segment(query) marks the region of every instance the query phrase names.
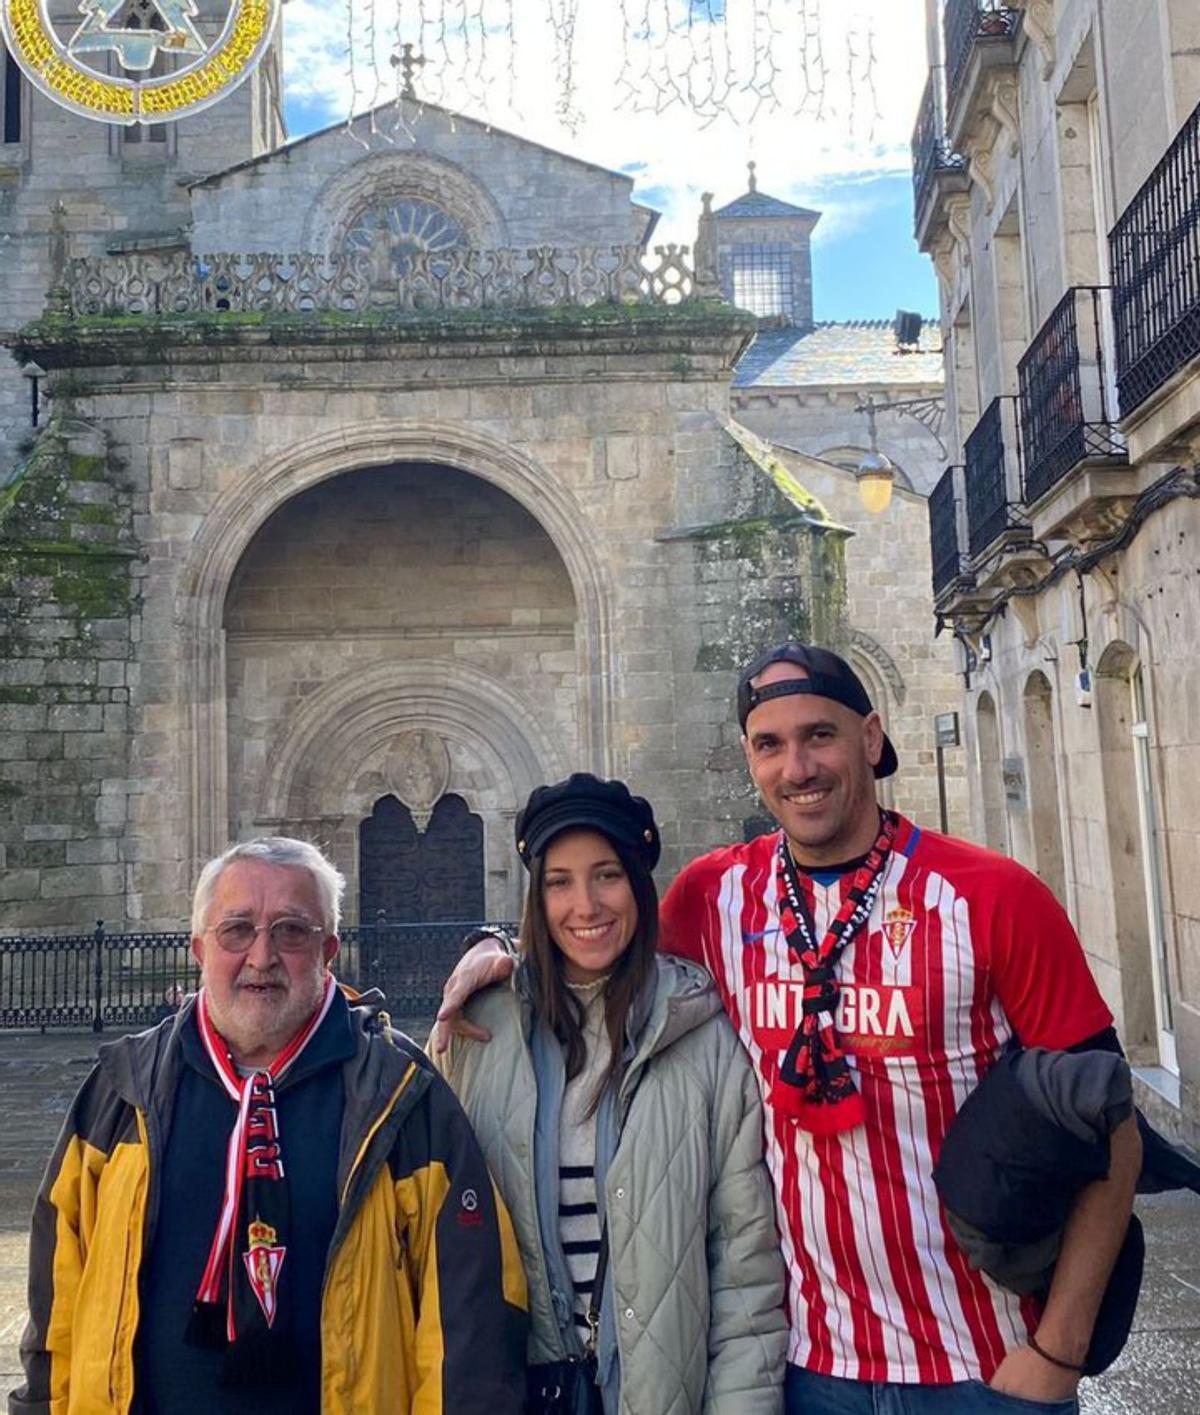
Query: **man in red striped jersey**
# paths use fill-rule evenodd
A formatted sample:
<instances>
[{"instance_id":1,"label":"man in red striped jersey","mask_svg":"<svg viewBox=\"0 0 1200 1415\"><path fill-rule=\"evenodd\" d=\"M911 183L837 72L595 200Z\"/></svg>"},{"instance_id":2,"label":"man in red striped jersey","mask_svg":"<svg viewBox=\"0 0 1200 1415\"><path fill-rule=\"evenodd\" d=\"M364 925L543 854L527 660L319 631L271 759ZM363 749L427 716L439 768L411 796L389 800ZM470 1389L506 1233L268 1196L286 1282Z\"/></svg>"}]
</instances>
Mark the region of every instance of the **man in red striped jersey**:
<instances>
[{"instance_id":1,"label":"man in red striped jersey","mask_svg":"<svg viewBox=\"0 0 1200 1415\"><path fill-rule=\"evenodd\" d=\"M708 967L760 1078L766 1109L766 1147L789 1282L791 1322L787 1406L798 1415L957 1415L1033 1407L1071 1413L1100 1300L1127 1226L1141 1157L1133 1120L1113 1134L1110 1178L1083 1191L1072 1214L1049 1297L1041 1311L971 1270L943 1220L933 1181L934 1160L958 1108L1015 1033L1024 1044L1058 1049L1115 1045L1112 1023L1064 910L1036 877L1009 859L923 829L877 805L875 780L897 769L896 755L857 676L840 657L813 647L785 643L765 653L741 675L737 704L750 774L781 829L772 835L712 852L684 868L663 901L663 947Z\"/></svg>"}]
</instances>

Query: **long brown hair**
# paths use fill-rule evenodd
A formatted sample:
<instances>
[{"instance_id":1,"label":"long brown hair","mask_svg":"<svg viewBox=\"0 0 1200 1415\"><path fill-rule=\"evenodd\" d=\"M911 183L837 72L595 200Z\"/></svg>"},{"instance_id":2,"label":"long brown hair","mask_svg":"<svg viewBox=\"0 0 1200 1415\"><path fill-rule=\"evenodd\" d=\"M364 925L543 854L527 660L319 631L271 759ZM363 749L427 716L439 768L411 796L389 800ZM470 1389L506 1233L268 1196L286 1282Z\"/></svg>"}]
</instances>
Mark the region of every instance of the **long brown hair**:
<instances>
[{"instance_id":1,"label":"long brown hair","mask_svg":"<svg viewBox=\"0 0 1200 1415\"><path fill-rule=\"evenodd\" d=\"M545 851L533 860L519 938L535 1011L564 1047L567 1079L571 1080L583 1070L587 1058L583 1032L584 1013L582 1005L566 984L562 953L552 939L547 920L544 891ZM589 1103L588 1114L594 1114L607 1087L616 1085L622 1071L626 1025L632 1008L654 969L658 935L658 896L653 877L641 860L605 834L627 876L637 908L637 922L629 944L615 964L605 986L605 1025L611 1048L610 1063Z\"/></svg>"}]
</instances>

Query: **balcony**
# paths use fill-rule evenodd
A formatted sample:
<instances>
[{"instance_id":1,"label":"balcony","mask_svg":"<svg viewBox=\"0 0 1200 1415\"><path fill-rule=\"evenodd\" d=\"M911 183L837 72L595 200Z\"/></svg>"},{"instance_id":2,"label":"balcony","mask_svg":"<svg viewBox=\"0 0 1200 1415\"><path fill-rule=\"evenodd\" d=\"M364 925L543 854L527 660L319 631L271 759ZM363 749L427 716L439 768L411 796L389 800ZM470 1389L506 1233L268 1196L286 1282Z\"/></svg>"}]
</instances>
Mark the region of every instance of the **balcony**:
<instances>
[{"instance_id":1,"label":"balcony","mask_svg":"<svg viewBox=\"0 0 1200 1415\"><path fill-rule=\"evenodd\" d=\"M969 557L974 562L982 558L986 552L1029 541L1029 531L1010 496L1010 487L1019 487L1019 438L1016 424L1015 397L999 397L989 405L965 443L965 475Z\"/></svg>"},{"instance_id":2,"label":"balcony","mask_svg":"<svg viewBox=\"0 0 1200 1415\"><path fill-rule=\"evenodd\" d=\"M1200 110L1196 109L1117 223L1110 236L1119 401L1135 460L1168 450L1171 432L1178 430L1179 419L1160 418L1152 431L1137 433L1130 424L1141 422L1178 389L1200 354ZM1180 409L1192 419L1200 418L1200 389L1194 387Z\"/></svg>"},{"instance_id":3,"label":"balcony","mask_svg":"<svg viewBox=\"0 0 1200 1415\"><path fill-rule=\"evenodd\" d=\"M946 91L947 127L953 137L958 135L958 124L948 120L961 114L964 95L974 88L974 79L986 69L999 64L1011 64L1014 60L1012 42L1020 31L1021 11L1014 6L1002 4L997 0L946 0L943 22L944 50L946 62Z\"/></svg>"},{"instance_id":4,"label":"balcony","mask_svg":"<svg viewBox=\"0 0 1200 1415\"><path fill-rule=\"evenodd\" d=\"M948 177L956 178L959 189L965 190L967 186L967 163L964 156L954 152L943 132L943 124L937 101L936 71L930 71L912 140L915 226L919 245L927 250L927 243L923 238L927 225L931 202L935 200L939 183Z\"/></svg>"},{"instance_id":5,"label":"balcony","mask_svg":"<svg viewBox=\"0 0 1200 1415\"><path fill-rule=\"evenodd\" d=\"M1088 463L1118 469L1129 465L1124 440L1116 425L1115 391L1110 387L1110 372L1106 357L1107 291L1094 287L1076 287L1067 292L1029 347L1019 364L1021 433L1024 468L1024 502L1031 507L1056 489L1073 471Z\"/></svg>"},{"instance_id":6,"label":"balcony","mask_svg":"<svg viewBox=\"0 0 1200 1415\"><path fill-rule=\"evenodd\" d=\"M958 530L958 500L956 478L960 468L952 466L947 468L931 493L929 499L930 538L933 592L935 600L939 599L962 577L964 569Z\"/></svg>"}]
</instances>

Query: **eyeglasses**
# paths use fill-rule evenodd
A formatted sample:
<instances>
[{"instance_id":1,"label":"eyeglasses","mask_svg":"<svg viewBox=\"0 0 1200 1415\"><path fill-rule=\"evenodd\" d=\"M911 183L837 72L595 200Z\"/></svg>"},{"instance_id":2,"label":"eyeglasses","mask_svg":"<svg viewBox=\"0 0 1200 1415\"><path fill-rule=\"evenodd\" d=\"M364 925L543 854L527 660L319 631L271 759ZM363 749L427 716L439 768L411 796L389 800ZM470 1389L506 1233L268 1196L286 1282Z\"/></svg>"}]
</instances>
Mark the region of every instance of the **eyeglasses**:
<instances>
[{"instance_id":1,"label":"eyeglasses","mask_svg":"<svg viewBox=\"0 0 1200 1415\"><path fill-rule=\"evenodd\" d=\"M251 948L260 932L267 931L272 948L282 952L294 952L303 949L315 935L325 935L325 925L313 924L302 918L280 918L268 924L257 925L247 919L227 919L210 928L221 948L230 953L245 953Z\"/></svg>"}]
</instances>

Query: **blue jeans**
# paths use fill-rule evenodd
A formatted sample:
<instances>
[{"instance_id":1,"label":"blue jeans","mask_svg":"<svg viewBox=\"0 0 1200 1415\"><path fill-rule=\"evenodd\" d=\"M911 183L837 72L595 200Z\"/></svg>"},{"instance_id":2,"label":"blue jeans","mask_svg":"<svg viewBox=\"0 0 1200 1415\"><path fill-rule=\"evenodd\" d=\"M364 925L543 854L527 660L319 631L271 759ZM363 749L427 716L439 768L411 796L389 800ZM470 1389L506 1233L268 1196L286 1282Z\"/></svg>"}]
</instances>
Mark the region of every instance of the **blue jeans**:
<instances>
[{"instance_id":1,"label":"blue jeans","mask_svg":"<svg viewBox=\"0 0 1200 1415\"><path fill-rule=\"evenodd\" d=\"M972 1381L939 1386L890 1384L858 1382L819 1375L788 1365L785 1386L785 1415L1036 1415L1078 1415L1078 1402L1073 1399L1052 1403L1033 1401L996 1392L980 1382Z\"/></svg>"}]
</instances>

